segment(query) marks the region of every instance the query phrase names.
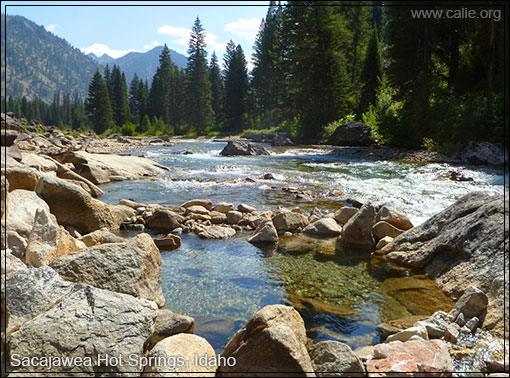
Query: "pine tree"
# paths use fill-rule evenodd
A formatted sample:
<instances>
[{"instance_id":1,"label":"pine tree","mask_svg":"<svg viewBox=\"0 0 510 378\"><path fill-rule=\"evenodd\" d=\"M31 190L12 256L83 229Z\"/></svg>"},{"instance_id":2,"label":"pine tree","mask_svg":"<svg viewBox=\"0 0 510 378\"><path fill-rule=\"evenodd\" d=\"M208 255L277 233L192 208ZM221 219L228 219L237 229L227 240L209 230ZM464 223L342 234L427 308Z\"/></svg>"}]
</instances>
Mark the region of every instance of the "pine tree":
<instances>
[{"instance_id":1,"label":"pine tree","mask_svg":"<svg viewBox=\"0 0 510 378\"><path fill-rule=\"evenodd\" d=\"M366 52L363 69L360 78L360 83L362 87L361 92L361 96L358 110L358 114L364 113L370 105L375 105L376 99L376 94L379 83L382 78L383 74L382 59L377 30L375 26Z\"/></svg>"},{"instance_id":2,"label":"pine tree","mask_svg":"<svg viewBox=\"0 0 510 378\"><path fill-rule=\"evenodd\" d=\"M225 101L225 129L231 132L240 131L245 128L245 117L248 109L247 105L248 83L248 76L245 56L241 46L236 44L231 40L227 45L224 60Z\"/></svg>"},{"instance_id":3,"label":"pine tree","mask_svg":"<svg viewBox=\"0 0 510 378\"><path fill-rule=\"evenodd\" d=\"M187 118L189 125L200 135L204 135L213 122L213 116L211 86L209 79L209 72L207 64L206 55L205 31L198 17L197 17L193 26L188 46L188 60L186 70L186 89L187 93L186 110Z\"/></svg>"},{"instance_id":4,"label":"pine tree","mask_svg":"<svg viewBox=\"0 0 510 378\"><path fill-rule=\"evenodd\" d=\"M170 113L171 93L173 88L172 77L172 73L176 67L172 61L170 55L170 51L166 44L165 45L159 57L159 65L154 76L151 87L149 102L151 106L151 112L152 116L156 116L161 119L164 123L169 124L170 122Z\"/></svg>"},{"instance_id":5,"label":"pine tree","mask_svg":"<svg viewBox=\"0 0 510 378\"><path fill-rule=\"evenodd\" d=\"M221 128L223 121L223 111L224 91L223 82L217 57L215 52L213 52L209 65L209 78L211 83L211 87L212 101L211 103L214 114L215 125L217 128Z\"/></svg>"},{"instance_id":6,"label":"pine tree","mask_svg":"<svg viewBox=\"0 0 510 378\"><path fill-rule=\"evenodd\" d=\"M112 72L112 77L113 97L109 100L111 100L113 115L116 125L120 127L130 120L129 109L127 95L127 86L124 73L123 75L120 70L119 66L114 65Z\"/></svg>"},{"instance_id":7,"label":"pine tree","mask_svg":"<svg viewBox=\"0 0 510 378\"><path fill-rule=\"evenodd\" d=\"M85 107L87 115L91 121L97 134L100 134L114 125L113 120L112 111L109 98L108 89L100 72L96 70L88 90L88 96L86 100Z\"/></svg>"}]
</instances>

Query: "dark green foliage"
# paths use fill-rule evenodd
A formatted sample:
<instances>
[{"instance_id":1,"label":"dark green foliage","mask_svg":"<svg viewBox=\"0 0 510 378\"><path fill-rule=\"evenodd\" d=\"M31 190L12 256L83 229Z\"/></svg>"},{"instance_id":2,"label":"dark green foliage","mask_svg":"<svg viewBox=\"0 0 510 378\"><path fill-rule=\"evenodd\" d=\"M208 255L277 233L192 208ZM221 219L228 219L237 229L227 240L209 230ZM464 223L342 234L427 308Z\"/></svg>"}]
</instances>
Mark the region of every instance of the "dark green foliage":
<instances>
[{"instance_id":1,"label":"dark green foliage","mask_svg":"<svg viewBox=\"0 0 510 378\"><path fill-rule=\"evenodd\" d=\"M127 86L124 73L123 75L120 70L119 66L114 66L112 72L111 81L112 91L112 95L110 98L112 109L114 121L116 125L120 127L130 120L130 117L127 92Z\"/></svg>"},{"instance_id":2,"label":"dark green foliage","mask_svg":"<svg viewBox=\"0 0 510 378\"><path fill-rule=\"evenodd\" d=\"M86 100L85 107L86 112L93 125L94 129L97 134L101 134L106 130L114 126L112 111L107 87L100 72L96 71L89 87L88 96Z\"/></svg>"},{"instance_id":3,"label":"dark green foliage","mask_svg":"<svg viewBox=\"0 0 510 378\"><path fill-rule=\"evenodd\" d=\"M361 96L358 110L358 114L364 113L370 105L374 105L376 101L376 92L383 75L382 58L378 38L377 29L374 28L366 53L363 67L360 78L361 87Z\"/></svg>"},{"instance_id":4,"label":"dark green foliage","mask_svg":"<svg viewBox=\"0 0 510 378\"><path fill-rule=\"evenodd\" d=\"M224 90L223 79L222 79L217 57L214 51L209 64L209 78L211 85L211 92L212 98L211 105L214 112L214 123L216 128L221 128L223 121L223 112L224 94Z\"/></svg>"},{"instance_id":5,"label":"dark green foliage","mask_svg":"<svg viewBox=\"0 0 510 378\"><path fill-rule=\"evenodd\" d=\"M224 62L225 100L224 110L225 116L225 130L231 132L240 132L245 128L248 108L247 98L248 92L248 76L245 56L241 46L235 44L232 40L227 44Z\"/></svg>"},{"instance_id":6,"label":"dark green foliage","mask_svg":"<svg viewBox=\"0 0 510 378\"><path fill-rule=\"evenodd\" d=\"M206 58L207 52L206 53L205 32L198 16L193 26L188 46L188 63L186 69L186 119L191 129L201 135L205 134L213 122L213 116L211 86L209 79L209 71Z\"/></svg>"}]
</instances>

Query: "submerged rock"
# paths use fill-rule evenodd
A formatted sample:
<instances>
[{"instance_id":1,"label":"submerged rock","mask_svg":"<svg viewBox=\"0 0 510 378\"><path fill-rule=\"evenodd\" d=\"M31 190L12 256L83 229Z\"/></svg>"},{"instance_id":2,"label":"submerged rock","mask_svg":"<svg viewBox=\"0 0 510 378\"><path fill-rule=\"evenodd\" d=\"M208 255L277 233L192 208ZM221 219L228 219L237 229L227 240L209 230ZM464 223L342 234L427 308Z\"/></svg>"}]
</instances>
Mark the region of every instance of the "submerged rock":
<instances>
[{"instance_id":1,"label":"submerged rock","mask_svg":"<svg viewBox=\"0 0 510 378\"><path fill-rule=\"evenodd\" d=\"M170 234L167 235L162 237L159 237L152 239L160 251L172 251L180 247L182 242L180 237L176 235Z\"/></svg>"},{"instance_id":2,"label":"submerged rock","mask_svg":"<svg viewBox=\"0 0 510 378\"><path fill-rule=\"evenodd\" d=\"M220 153L220 155L225 156L248 155L270 155L270 153L262 146L254 143L250 143L238 141L229 141L225 147Z\"/></svg>"},{"instance_id":3,"label":"submerged rock","mask_svg":"<svg viewBox=\"0 0 510 378\"><path fill-rule=\"evenodd\" d=\"M306 376L313 376L313 366L305 346L306 342L306 333L303 320L297 311L291 307L280 305L270 305L256 312L243 328L236 333L226 346L222 354L225 358L233 357L237 360L235 366L220 366L218 370L218 376L233 376L246 377L268 373L275 377Z\"/></svg>"}]
</instances>

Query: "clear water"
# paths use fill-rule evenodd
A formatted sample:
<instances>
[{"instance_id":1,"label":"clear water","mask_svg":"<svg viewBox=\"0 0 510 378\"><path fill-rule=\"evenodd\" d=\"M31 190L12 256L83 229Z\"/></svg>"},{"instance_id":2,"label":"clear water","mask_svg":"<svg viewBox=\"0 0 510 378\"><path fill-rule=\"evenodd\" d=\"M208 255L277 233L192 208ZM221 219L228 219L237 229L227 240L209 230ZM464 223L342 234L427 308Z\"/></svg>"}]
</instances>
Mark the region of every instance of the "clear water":
<instances>
[{"instance_id":1,"label":"clear water","mask_svg":"<svg viewBox=\"0 0 510 378\"><path fill-rule=\"evenodd\" d=\"M430 280L420 276L388 275L378 269L376 259L370 256L348 257L334 254L334 239L316 239L300 236L281 238L279 247L272 251L262 251L246 241L247 235L239 235L228 241L204 241L193 235L183 235L183 245L176 251L163 253L163 290L167 300L167 307L176 312L192 316L196 319L195 333L204 336L219 352L233 334L259 309L268 304L283 303L295 306L303 316L310 337L316 340L333 339L344 341L354 348L374 343L378 338L375 328L380 322L412 315L427 315L437 310L449 310L452 304ZM437 178L453 168L446 164L408 164L397 162L382 162L332 156L326 148L273 148L271 156L251 157L223 157L218 155L225 143L192 140L183 142L171 147L148 147L139 152L171 169L162 180L112 183L103 187L105 194L101 200L116 204L120 198L130 198L142 203L156 203L178 205L192 198L210 198L215 202L246 203L260 209L272 209L281 206L309 209L316 207L330 211L341 206L344 198L351 197L387 204L392 208L407 215L415 225L447 207L464 194L477 190L501 195L509 180L499 170L473 167L454 167L465 175L474 178L473 182L455 182ZM285 185L312 192L313 200L296 199L295 195L281 190ZM273 173L275 180L260 179L266 173ZM194 153L190 155L178 154L186 150Z\"/></svg>"}]
</instances>

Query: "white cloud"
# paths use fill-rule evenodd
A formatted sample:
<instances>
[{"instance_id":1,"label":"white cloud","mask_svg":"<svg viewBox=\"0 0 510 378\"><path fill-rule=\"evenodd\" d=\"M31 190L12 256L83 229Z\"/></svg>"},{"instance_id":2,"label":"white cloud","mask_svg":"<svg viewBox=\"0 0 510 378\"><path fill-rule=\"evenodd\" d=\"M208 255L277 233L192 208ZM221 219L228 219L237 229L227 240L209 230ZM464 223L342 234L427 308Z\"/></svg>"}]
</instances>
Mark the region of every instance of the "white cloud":
<instances>
[{"instance_id":1,"label":"white cloud","mask_svg":"<svg viewBox=\"0 0 510 378\"><path fill-rule=\"evenodd\" d=\"M229 23L225 26L224 30L229 32L242 38L249 42L254 42L257 34L259 30L261 22L261 19L257 18L251 18L247 19L241 18L239 20Z\"/></svg>"},{"instance_id":2,"label":"white cloud","mask_svg":"<svg viewBox=\"0 0 510 378\"><path fill-rule=\"evenodd\" d=\"M98 43L94 43L93 45L86 47L79 48L85 54L93 53L99 57L105 54L109 55L113 58L118 58L125 55L130 52L137 52L140 50L129 49L131 50L120 50L112 49L106 45Z\"/></svg>"},{"instance_id":3,"label":"white cloud","mask_svg":"<svg viewBox=\"0 0 510 378\"><path fill-rule=\"evenodd\" d=\"M47 31L52 32L57 28L61 26L57 24L48 24L50 25L46 25L45 27Z\"/></svg>"},{"instance_id":4,"label":"white cloud","mask_svg":"<svg viewBox=\"0 0 510 378\"><path fill-rule=\"evenodd\" d=\"M143 50L147 51L152 49L158 46L164 45L163 44L155 40L149 44L143 46Z\"/></svg>"},{"instance_id":5,"label":"white cloud","mask_svg":"<svg viewBox=\"0 0 510 378\"><path fill-rule=\"evenodd\" d=\"M159 34L165 34L170 36L179 37L189 37L190 31L190 29L179 27L174 27L170 25L163 25L157 28L158 35Z\"/></svg>"},{"instance_id":6,"label":"white cloud","mask_svg":"<svg viewBox=\"0 0 510 378\"><path fill-rule=\"evenodd\" d=\"M157 32L160 34L165 34L174 37L180 37L171 41L172 43L183 46L188 46L189 39L190 37L191 29L180 27L176 27L169 25L163 25L157 28ZM209 50L214 50L220 52L225 51L226 43L220 42L218 40L219 36L211 32L206 32L205 41Z\"/></svg>"}]
</instances>

